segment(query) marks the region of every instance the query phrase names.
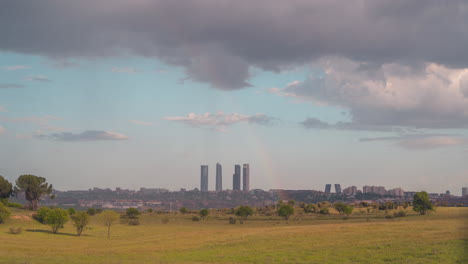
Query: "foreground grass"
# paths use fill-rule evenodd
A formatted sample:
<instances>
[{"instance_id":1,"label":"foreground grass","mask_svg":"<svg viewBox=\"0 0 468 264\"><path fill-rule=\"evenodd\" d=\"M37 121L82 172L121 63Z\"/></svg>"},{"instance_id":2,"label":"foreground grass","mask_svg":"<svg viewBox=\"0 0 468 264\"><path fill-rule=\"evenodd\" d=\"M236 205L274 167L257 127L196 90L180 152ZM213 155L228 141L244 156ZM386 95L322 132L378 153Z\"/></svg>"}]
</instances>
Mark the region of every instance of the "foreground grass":
<instances>
[{"instance_id":1,"label":"foreground grass","mask_svg":"<svg viewBox=\"0 0 468 264\"><path fill-rule=\"evenodd\" d=\"M355 216L345 220L337 216L324 217L312 216L305 216L287 222L274 217L254 217L242 225L229 225L226 220L228 216L219 215L200 222L192 222L188 216L144 214L141 226L131 226L116 224L112 229L111 239L106 239L107 231L99 221L98 216L92 218L91 230L86 230L83 237L76 237L74 228L69 224L57 234L47 232L48 228L30 219L27 215L28 211L14 210L14 218L6 224L0 225L0 263L16 264L67 263L216 263L468 263L467 253L468 249L468 208L440 208L429 216L411 216L393 219L385 219L381 217ZM16 235L8 233L9 227L23 227L23 233ZM163 217L169 217L169 224L160 223Z\"/></svg>"}]
</instances>

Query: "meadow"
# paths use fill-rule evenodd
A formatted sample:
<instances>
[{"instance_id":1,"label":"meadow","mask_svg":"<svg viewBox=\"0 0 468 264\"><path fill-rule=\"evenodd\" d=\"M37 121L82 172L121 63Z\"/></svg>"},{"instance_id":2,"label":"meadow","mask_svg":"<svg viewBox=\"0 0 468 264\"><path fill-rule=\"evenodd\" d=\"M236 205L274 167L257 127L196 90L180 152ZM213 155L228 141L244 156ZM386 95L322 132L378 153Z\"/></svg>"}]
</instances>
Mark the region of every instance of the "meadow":
<instances>
[{"instance_id":1,"label":"meadow","mask_svg":"<svg viewBox=\"0 0 468 264\"><path fill-rule=\"evenodd\" d=\"M107 239L107 230L100 220L100 215L92 216L89 229L85 230L82 236L78 237L72 224L68 223L56 235L49 232L49 227L32 220L30 211L14 209L11 219L0 225L0 263L12 264L91 263L123 264L128 263L425 263L468 263L468 208L456 207L439 207L436 211L424 216L419 216L407 208L408 216L391 219L387 219L381 214L355 214L346 219L336 214L325 216L315 214L296 215L287 221L276 216L252 216L242 224L228 224L228 218L233 215L211 213L205 220L194 222L191 214L182 215L177 213L166 214L144 213L140 218L141 225L133 226L117 223L111 229L111 238ZM10 227L21 227L23 231L19 234L9 234Z\"/></svg>"}]
</instances>

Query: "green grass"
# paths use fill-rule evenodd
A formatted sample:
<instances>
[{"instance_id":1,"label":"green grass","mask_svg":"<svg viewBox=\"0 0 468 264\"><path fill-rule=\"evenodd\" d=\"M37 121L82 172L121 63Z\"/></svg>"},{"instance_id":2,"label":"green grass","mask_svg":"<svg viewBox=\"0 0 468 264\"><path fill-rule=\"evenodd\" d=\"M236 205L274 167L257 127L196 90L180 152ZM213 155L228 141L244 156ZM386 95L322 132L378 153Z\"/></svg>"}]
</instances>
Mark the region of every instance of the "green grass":
<instances>
[{"instance_id":1,"label":"green grass","mask_svg":"<svg viewBox=\"0 0 468 264\"><path fill-rule=\"evenodd\" d=\"M467 253L468 249L468 208L439 208L428 216L417 216L413 214L407 217L386 220L382 215L353 215L348 221L337 215L325 216L312 215L295 216L292 220L286 221L276 217L252 217L243 224L230 225L227 220L230 215L216 215L199 222L191 222L191 216L144 214L141 219L141 226L132 226L117 224L112 227L111 239L107 239L107 229L99 222L99 216L93 216L89 230L85 230L83 237L75 237L75 230L70 223L56 235L48 232L49 228L28 218L29 211L14 209L12 219L5 224L0 225L0 263L16 264L69 263L256 263L468 263ZM8 234L9 227L23 227L23 234ZM161 219L166 217L170 219L168 224L162 224Z\"/></svg>"}]
</instances>

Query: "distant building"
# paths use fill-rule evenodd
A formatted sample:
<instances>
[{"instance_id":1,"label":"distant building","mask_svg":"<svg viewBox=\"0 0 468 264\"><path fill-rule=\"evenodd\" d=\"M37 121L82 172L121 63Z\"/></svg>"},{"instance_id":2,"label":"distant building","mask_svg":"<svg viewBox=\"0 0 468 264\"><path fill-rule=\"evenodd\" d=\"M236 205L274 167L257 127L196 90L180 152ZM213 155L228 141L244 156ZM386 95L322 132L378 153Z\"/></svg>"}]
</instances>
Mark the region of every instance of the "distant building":
<instances>
[{"instance_id":1,"label":"distant building","mask_svg":"<svg viewBox=\"0 0 468 264\"><path fill-rule=\"evenodd\" d=\"M348 187L344 189L343 190L343 194L353 196L357 194L357 187L355 186L350 186L352 187Z\"/></svg>"},{"instance_id":2,"label":"distant building","mask_svg":"<svg viewBox=\"0 0 468 264\"><path fill-rule=\"evenodd\" d=\"M387 191L387 194L391 196L400 197L404 197L405 195L405 193L403 189L401 188L393 188L395 189L391 189Z\"/></svg>"},{"instance_id":3,"label":"distant building","mask_svg":"<svg viewBox=\"0 0 468 264\"><path fill-rule=\"evenodd\" d=\"M139 193L142 195L151 195L165 193L169 192L169 190L168 189L158 188L145 188L141 187Z\"/></svg>"},{"instance_id":4,"label":"distant building","mask_svg":"<svg viewBox=\"0 0 468 264\"><path fill-rule=\"evenodd\" d=\"M339 184L335 184L335 190L336 194L341 194L341 185Z\"/></svg>"},{"instance_id":5,"label":"distant building","mask_svg":"<svg viewBox=\"0 0 468 264\"><path fill-rule=\"evenodd\" d=\"M250 171L249 164L244 164L243 167L243 191L249 191L250 189Z\"/></svg>"},{"instance_id":6,"label":"distant building","mask_svg":"<svg viewBox=\"0 0 468 264\"><path fill-rule=\"evenodd\" d=\"M221 164L217 163L216 166L216 191L218 192L222 191L222 168Z\"/></svg>"},{"instance_id":7,"label":"distant building","mask_svg":"<svg viewBox=\"0 0 468 264\"><path fill-rule=\"evenodd\" d=\"M363 193L373 193L381 195L386 195L387 193L387 192L383 186L364 186L363 189Z\"/></svg>"},{"instance_id":8,"label":"distant building","mask_svg":"<svg viewBox=\"0 0 468 264\"><path fill-rule=\"evenodd\" d=\"M236 190L240 191L241 189L241 169L240 165L234 165L235 171L233 175L233 190L236 191Z\"/></svg>"},{"instance_id":9,"label":"distant building","mask_svg":"<svg viewBox=\"0 0 468 264\"><path fill-rule=\"evenodd\" d=\"M326 184L325 189L325 193L330 193L331 191L331 184Z\"/></svg>"},{"instance_id":10,"label":"distant building","mask_svg":"<svg viewBox=\"0 0 468 264\"><path fill-rule=\"evenodd\" d=\"M448 196L450 196L450 191L448 190L447 189L445 195Z\"/></svg>"},{"instance_id":11,"label":"distant building","mask_svg":"<svg viewBox=\"0 0 468 264\"><path fill-rule=\"evenodd\" d=\"M462 187L462 196L467 196L468 194L468 187Z\"/></svg>"},{"instance_id":12,"label":"distant building","mask_svg":"<svg viewBox=\"0 0 468 264\"><path fill-rule=\"evenodd\" d=\"M208 165L201 165L201 184L200 188L201 192L208 192Z\"/></svg>"}]
</instances>

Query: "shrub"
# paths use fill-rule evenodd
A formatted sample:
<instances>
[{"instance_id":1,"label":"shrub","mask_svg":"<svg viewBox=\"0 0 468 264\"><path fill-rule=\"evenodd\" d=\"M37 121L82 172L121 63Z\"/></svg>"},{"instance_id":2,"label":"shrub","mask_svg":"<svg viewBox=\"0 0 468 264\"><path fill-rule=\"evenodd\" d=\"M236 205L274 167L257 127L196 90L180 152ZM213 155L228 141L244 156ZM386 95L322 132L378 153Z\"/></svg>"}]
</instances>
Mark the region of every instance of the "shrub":
<instances>
[{"instance_id":1,"label":"shrub","mask_svg":"<svg viewBox=\"0 0 468 264\"><path fill-rule=\"evenodd\" d=\"M405 217L407 215L405 211L398 211L400 212L396 212L392 215L395 217Z\"/></svg>"},{"instance_id":2,"label":"shrub","mask_svg":"<svg viewBox=\"0 0 468 264\"><path fill-rule=\"evenodd\" d=\"M281 204L278 210L278 215L284 217L286 221L287 220L288 220L290 216L294 214L294 207L289 204Z\"/></svg>"},{"instance_id":3,"label":"shrub","mask_svg":"<svg viewBox=\"0 0 468 264\"><path fill-rule=\"evenodd\" d=\"M41 207L37 212L37 213L32 215L33 219L34 219L40 223L45 224L45 220L44 220L46 216L52 209L48 207Z\"/></svg>"},{"instance_id":4,"label":"shrub","mask_svg":"<svg viewBox=\"0 0 468 264\"><path fill-rule=\"evenodd\" d=\"M192 221L200 221L200 217L194 216L192 217Z\"/></svg>"},{"instance_id":5,"label":"shrub","mask_svg":"<svg viewBox=\"0 0 468 264\"><path fill-rule=\"evenodd\" d=\"M150 208L148 209L147 210L148 213L152 213L153 211L154 210Z\"/></svg>"},{"instance_id":6,"label":"shrub","mask_svg":"<svg viewBox=\"0 0 468 264\"><path fill-rule=\"evenodd\" d=\"M236 222L237 222L235 218L231 217L229 219L229 224L236 224Z\"/></svg>"},{"instance_id":7,"label":"shrub","mask_svg":"<svg viewBox=\"0 0 468 264\"><path fill-rule=\"evenodd\" d=\"M243 218L245 221L247 218L247 217L252 215L253 213L253 209L251 207L247 206L240 206L235 212L236 215Z\"/></svg>"},{"instance_id":8,"label":"shrub","mask_svg":"<svg viewBox=\"0 0 468 264\"><path fill-rule=\"evenodd\" d=\"M126 211L126 216L131 219L137 219L140 214L142 214L137 210L139 209L133 208L128 208Z\"/></svg>"},{"instance_id":9,"label":"shrub","mask_svg":"<svg viewBox=\"0 0 468 264\"><path fill-rule=\"evenodd\" d=\"M59 229L63 228L65 223L68 221L68 213L66 210L59 208L54 208L49 211L46 215L44 219L44 223L50 226L52 230L53 233L57 233Z\"/></svg>"},{"instance_id":10,"label":"shrub","mask_svg":"<svg viewBox=\"0 0 468 264\"><path fill-rule=\"evenodd\" d=\"M169 223L169 218L165 217L161 219L161 223L165 224Z\"/></svg>"},{"instance_id":11,"label":"shrub","mask_svg":"<svg viewBox=\"0 0 468 264\"><path fill-rule=\"evenodd\" d=\"M87 210L87 214L91 216L95 215L97 213L95 208L88 208Z\"/></svg>"},{"instance_id":12,"label":"shrub","mask_svg":"<svg viewBox=\"0 0 468 264\"><path fill-rule=\"evenodd\" d=\"M71 215L72 215L76 214L76 210L73 208L69 208L68 210L68 214Z\"/></svg>"},{"instance_id":13,"label":"shrub","mask_svg":"<svg viewBox=\"0 0 468 264\"><path fill-rule=\"evenodd\" d=\"M20 227L15 227L17 228L13 227L10 227L9 229L9 233L12 234L21 234L22 232L22 228Z\"/></svg>"},{"instance_id":14,"label":"shrub","mask_svg":"<svg viewBox=\"0 0 468 264\"><path fill-rule=\"evenodd\" d=\"M184 207L183 207L179 209L179 211L181 214L185 214L188 213L188 209Z\"/></svg>"},{"instance_id":15,"label":"shrub","mask_svg":"<svg viewBox=\"0 0 468 264\"><path fill-rule=\"evenodd\" d=\"M329 214L329 210L326 206L325 208L321 208L319 212L321 214Z\"/></svg>"},{"instance_id":16,"label":"shrub","mask_svg":"<svg viewBox=\"0 0 468 264\"><path fill-rule=\"evenodd\" d=\"M136 226L141 224L140 223L139 219L131 219L128 221L128 225L132 226Z\"/></svg>"},{"instance_id":17,"label":"shrub","mask_svg":"<svg viewBox=\"0 0 468 264\"><path fill-rule=\"evenodd\" d=\"M202 218L206 218L204 217L208 216L209 212L207 209L203 209L199 211L199 214Z\"/></svg>"},{"instance_id":18,"label":"shrub","mask_svg":"<svg viewBox=\"0 0 468 264\"><path fill-rule=\"evenodd\" d=\"M104 211L103 210L99 208L97 209L96 210L96 214L100 214Z\"/></svg>"},{"instance_id":19,"label":"shrub","mask_svg":"<svg viewBox=\"0 0 468 264\"><path fill-rule=\"evenodd\" d=\"M7 205L9 207L13 208L17 208L21 209L25 207L21 204L17 203L8 202Z\"/></svg>"},{"instance_id":20,"label":"shrub","mask_svg":"<svg viewBox=\"0 0 468 264\"><path fill-rule=\"evenodd\" d=\"M5 206L1 203L0 204L0 224L5 222L10 216L11 215L11 211Z\"/></svg>"}]
</instances>

